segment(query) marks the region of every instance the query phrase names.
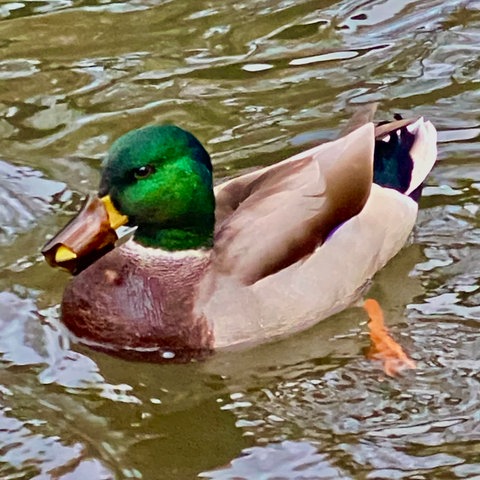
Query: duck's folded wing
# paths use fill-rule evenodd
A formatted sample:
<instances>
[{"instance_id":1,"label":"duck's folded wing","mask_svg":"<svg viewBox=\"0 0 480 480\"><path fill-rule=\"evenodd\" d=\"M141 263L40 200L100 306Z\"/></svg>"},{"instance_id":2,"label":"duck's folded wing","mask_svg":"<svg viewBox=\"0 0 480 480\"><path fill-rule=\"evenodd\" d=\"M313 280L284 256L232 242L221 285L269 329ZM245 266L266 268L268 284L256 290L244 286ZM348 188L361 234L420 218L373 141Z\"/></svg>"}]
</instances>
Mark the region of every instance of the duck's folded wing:
<instances>
[{"instance_id":1,"label":"duck's folded wing","mask_svg":"<svg viewBox=\"0 0 480 480\"><path fill-rule=\"evenodd\" d=\"M234 276L246 284L251 284L292 264L311 254L328 236L336 227L361 211L369 195L372 182L374 139L374 126L370 123L335 141L324 144L278 164L230 181L217 189L217 226L213 260L218 271Z\"/></svg>"}]
</instances>

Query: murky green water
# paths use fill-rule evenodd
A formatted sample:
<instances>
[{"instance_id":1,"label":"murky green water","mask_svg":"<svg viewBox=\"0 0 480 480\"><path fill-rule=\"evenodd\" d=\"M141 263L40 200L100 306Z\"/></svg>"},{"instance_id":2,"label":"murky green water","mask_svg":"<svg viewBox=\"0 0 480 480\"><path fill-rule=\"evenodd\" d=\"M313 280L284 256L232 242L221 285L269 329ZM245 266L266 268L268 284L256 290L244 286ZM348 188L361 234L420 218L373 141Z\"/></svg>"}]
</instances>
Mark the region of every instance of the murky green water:
<instances>
[{"instance_id":1,"label":"murky green water","mask_svg":"<svg viewBox=\"0 0 480 480\"><path fill-rule=\"evenodd\" d=\"M133 0L114 3L107 0L0 1L0 470L1 479L188 479L227 464L251 446L250 454L228 469L208 474L206 478L291 479L425 479L480 478L480 1L471 0L369 0L361 1L263 0L227 1ZM220 354L204 364L160 365L130 363L71 345L58 322L58 303L68 275L47 268L38 251L47 238L74 213L83 195L96 189L101 158L111 141L129 129L156 122L175 122L194 132L212 152L218 179L281 159L320 140L332 139L355 105L380 100L380 114L426 115L440 129L439 163L429 178L413 240L376 278L370 294L382 302L394 335L418 362L417 370L397 379L386 378L378 366L363 357L368 343L365 314L354 308L302 334L243 353Z\"/></svg>"}]
</instances>

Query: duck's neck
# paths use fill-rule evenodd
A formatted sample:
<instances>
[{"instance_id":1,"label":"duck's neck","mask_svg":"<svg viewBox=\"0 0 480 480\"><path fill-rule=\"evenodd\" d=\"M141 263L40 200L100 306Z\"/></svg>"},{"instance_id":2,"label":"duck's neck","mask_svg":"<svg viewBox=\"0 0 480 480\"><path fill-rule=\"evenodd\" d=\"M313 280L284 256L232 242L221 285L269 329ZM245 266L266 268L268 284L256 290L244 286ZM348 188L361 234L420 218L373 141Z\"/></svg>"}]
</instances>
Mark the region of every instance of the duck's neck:
<instances>
[{"instance_id":1,"label":"duck's neck","mask_svg":"<svg viewBox=\"0 0 480 480\"><path fill-rule=\"evenodd\" d=\"M134 236L135 241L147 247L160 248L171 251L204 248L211 248L213 244L214 214L209 215L202 215L198 222L189 224L188 226L178 225L164 225L160 227L156 225L143 225L139 226Z\"/></svg>"}]
</instances>

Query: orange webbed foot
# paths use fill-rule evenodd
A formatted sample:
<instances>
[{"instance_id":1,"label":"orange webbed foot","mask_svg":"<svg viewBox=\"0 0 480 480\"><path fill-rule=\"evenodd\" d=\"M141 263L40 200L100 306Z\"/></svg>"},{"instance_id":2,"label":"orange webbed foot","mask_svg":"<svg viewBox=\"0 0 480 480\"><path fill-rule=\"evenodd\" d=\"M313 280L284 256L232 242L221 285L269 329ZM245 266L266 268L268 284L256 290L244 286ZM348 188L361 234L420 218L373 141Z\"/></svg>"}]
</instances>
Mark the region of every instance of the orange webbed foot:
<instances>
[{"instance_id":1,"label":"orange webbed foot","mask_svg":"<svg viewBox=\"0 0 480 480\"><path fill-rule=\"evenodd\" d=\"M417 364L405 353L400 345L391 337L385 324L382 310L378 302L373 299L367 299L363 305L370 319L368 324L370 332L370 336L372 344L367 354L367 358L371 359L380 360L383 364L383 369L386 374L390 376L395 376L406 369L415 369Z\"/></svg>"}]
</instances>

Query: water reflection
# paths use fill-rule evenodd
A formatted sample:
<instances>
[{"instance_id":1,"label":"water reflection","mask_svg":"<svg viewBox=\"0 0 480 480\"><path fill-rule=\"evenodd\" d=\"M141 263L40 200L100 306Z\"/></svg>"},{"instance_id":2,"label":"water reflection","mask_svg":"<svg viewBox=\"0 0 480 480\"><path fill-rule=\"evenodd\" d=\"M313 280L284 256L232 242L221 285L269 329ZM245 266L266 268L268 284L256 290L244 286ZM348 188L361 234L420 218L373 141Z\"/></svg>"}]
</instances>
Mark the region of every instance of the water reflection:
<instances>
[{"instance_id":1,"label":"water reflection","mask_svg":"<svg viewBox=\"0 0 480 480\"><path fill-rule=\"evenodd\" d=\"M281 443L269 445L265 447L253 447L244 450L243 457L233 460L229 467L215 471L201 473L200 477L208 478L214 480L224 480L230 478L241 480L246 480L254 478L275 478L289 480L304 478L347 479L340 471L329 465L326 455L317 453L317 449L312 445L306 442L299 442L285 441Z\"/></svg>"}]
</instances>

